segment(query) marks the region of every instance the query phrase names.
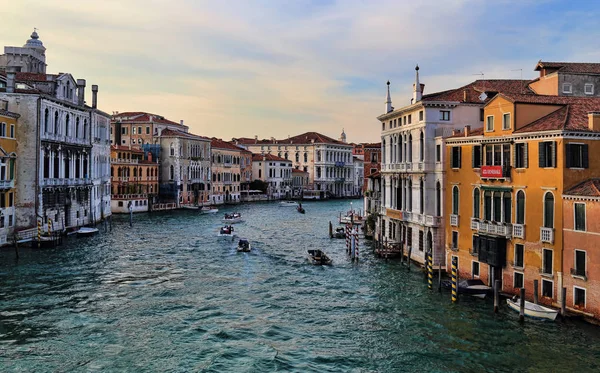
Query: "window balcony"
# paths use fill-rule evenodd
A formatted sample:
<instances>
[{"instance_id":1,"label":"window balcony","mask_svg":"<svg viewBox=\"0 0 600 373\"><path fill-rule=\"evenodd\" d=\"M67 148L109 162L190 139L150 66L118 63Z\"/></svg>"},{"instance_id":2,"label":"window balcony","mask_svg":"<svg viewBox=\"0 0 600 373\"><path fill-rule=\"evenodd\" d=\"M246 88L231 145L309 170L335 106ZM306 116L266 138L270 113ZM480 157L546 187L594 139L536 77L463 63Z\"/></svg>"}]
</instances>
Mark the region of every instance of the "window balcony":
<instances>
[{"instance_id":1,"label":"window balcony","mask_svg":"<svg viewBox=\"0 0 600 373\"><path fill-rule=\"evenodd\" d=\"M441 225L441 217L437 216L435 216L427 215L425 219L425 223L427 226L438 227Z\"/></svg>"},{"instance_id":2,"label":"window balcony","mask_svg":"<svg viewBox=\"0 0 600 373\"><path fill-rule=\"evenodd\" d=\"M454 214L451 214L450 217L450 222L451 226L458 226L459 222L459 216Z\"/></svg>"},{"instance_id":3,"label":"window balcony","mask_svg":"<svg viewBox=\"0 0 600 373\"><path fill-rule=\"evenodd\" d=\"M226 163L223 163L223 167L228 167L228 168L232 167L232 163L228 162L224 162Z\"/></svg>"},{"instance_id":4,"label":"window balcony","mask_svg":"<svg viewBox=\"0 0 600 373\"><path fill-rule=\"evenodd\" d=\"M14 187L14 180L0 180L0 189L10 189Z\"/></svg>"},{"instance_id":5,"label":"window balcony","mask_svg":"<svg viewBox=\"0 0 600 373\"><path fill-rule=\"evenodd\" d=\"M525 229L523 224L513 224L512 229L513 227L513 237L518 238L524 239L525 237Z\"/></svg>"},{"instance_id":6,"label":"window balcony","mask_svg":"<svg viewBox=\"0 0 600 373\"><path fill-rule=\"evenodd\" d=\"M512 231L512 225L508 223L501 223L488 221L471 218L471 229L479 231L477 233L489 234L508 237L511 237Z\"/></svg>"},{"instance_id":7,"label":"window balcony","mask_svg":"<svg viewBox=\"0 0 600 373\"><path fill-rule=\"evenodd\" d=\"M475 218L472 218L471 221L471 229L474 230L479 230L480 224L479 219Z\"/></svg>"},{"instance_id":8,"label":"window balcony","mask_svg":"<svg viewBox=\"0 0 600 373\"><path fill-rule=\"evenodd\" d=\"M575 278L581 279L585 281L587 281L587 273L584 269L576 268L571 268L570 270L570 274Z\"/></svg>"},{"instance_id":9,"label":"window balcony","mask_svg":"<svg viewBox=\"0 0 600 373\"><path fill-rule=\"evenodd\" d=\"M549 243L553 243L554 241L554 229L552 228L541 227L540 230L540 240L543 242Z\"/></svg>"},{"instance_id":10,"label":"window balcony","mask_svg":"<svg viewBox=\"0 0 600 373\"><path fill-rule=\"evenodd\" d=\"M509 261L509 265L516 269L523 270L524 268L524 267L523 263L516 263L513 261Z\"/></svg>"},{"instance_id":11,"label":"window balcony","mask_svg":"<svg viewBox=\"0 0 600 373\"><path fill-rule=\"evenodd\" d=\"M419 171L423 171L425 167L424 165L424 161L423 163L422 161L417 164L418 165L418 169Z\"/></svg>"}]
</instances>

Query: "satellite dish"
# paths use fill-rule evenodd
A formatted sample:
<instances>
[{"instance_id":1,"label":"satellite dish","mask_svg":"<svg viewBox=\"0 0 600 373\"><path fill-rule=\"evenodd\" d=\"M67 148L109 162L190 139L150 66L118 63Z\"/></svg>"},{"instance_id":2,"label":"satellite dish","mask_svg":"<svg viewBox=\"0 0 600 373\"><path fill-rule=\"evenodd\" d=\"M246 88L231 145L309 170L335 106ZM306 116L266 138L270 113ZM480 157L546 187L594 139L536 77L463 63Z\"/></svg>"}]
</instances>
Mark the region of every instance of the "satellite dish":
<instances>
[{"instance_id":1,"label":"satellite dish","mask_svg":"<svg viewBox=\"0 0 600 373\"><path fill-rule=\"evenodd\" d=\"M485 101L488 97L486 93L484 92L482 93L478 96L480 100L481 101Z\"/></svg>"}]
</instances>

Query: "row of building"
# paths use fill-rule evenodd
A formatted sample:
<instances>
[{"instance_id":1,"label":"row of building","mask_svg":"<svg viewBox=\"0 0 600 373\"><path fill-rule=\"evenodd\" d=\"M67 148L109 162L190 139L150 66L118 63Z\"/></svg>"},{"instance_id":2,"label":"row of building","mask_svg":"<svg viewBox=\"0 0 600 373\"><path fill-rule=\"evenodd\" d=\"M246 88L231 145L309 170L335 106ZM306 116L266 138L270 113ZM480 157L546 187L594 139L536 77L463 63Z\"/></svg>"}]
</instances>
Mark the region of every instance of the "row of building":
<instances>
[{"instance_id":1,"label":"row of building","mask_svg":"<svg viewBox=\"0 0 600 373\"><path fill-rule=\"evenodd\" d=\"M557 306L562 302L562 288L566 288L566 306L573 312L592 317L600 318L600 252L600 226L595 220L600 212L600 166L593 161L600 152L600 63L564 63L539 61L535 68L540 76L533 80L477 80L462 87L432 94L424 94L417 65L412 99L409 104L397 109L391 106L389 82L384 114L379 116L381 135L381 170L368 177L365 208L378 217L374 237L389 248L412 249L412 259L424 264L427 252L432 252L434 265L450 268L452 259L458 260L459 276L463 278L480 278L491 286L495 280L501 280L503 292L516 294L524 286L528 300L533 299L535 279L539 285L540 303Z\"/></svg>"},{"instance_id":2,"label":"row of building","mask_svg":"<svg viewBox=\"0 0 600 373\"><path fill-rule=\"evenodd\" d=\"M5 47L0 62L0 245L8 243L20 234L37 229L39 222L44 231L60 231L95 223L114 213L136 212L279 198L304 198L319 199L361 196L363 189L364 173L361 146L347 143L345 132L337 140L315 132L311 132L281 140L264 140L240 138L229 141L192 134L183 121L175 122L158 115L145 112L107 113L98 109L98 85L91 85L91 106L86 100L87 82L83 79L76 79L69 73L50 74L46 72L46 49L35 30L23 47Z\"/></svg>"}]
</instances>

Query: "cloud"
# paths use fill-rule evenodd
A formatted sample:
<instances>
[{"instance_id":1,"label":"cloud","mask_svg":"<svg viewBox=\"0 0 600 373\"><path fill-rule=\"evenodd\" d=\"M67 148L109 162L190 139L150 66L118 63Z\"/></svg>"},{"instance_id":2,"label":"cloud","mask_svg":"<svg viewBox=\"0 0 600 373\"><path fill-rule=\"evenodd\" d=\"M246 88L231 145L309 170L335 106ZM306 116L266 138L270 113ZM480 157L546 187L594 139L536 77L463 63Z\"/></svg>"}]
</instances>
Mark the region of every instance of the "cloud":
<instances>
[{"instance_id":1,"label":"cloud","mask_svg":"<svg viewBox=\"0 0 600 373\"><path fill-rule=\"evenodd\" d=\"M598 13L592 4L567 4L556 1L485 1L455 0L430 2L345 0L243 1L142 0L89 2L85 5L67 0L22 0L4 5L0 36L1 45L22 45L35 25L45 45L50 72L66 71L100 86L99 103L104 111L151 111L175 120L184 119L194 133L225 138L245 136L282 137L314 129L336 138L344 127L350 141L378 141L380 126L375 118L383 111L386 80L391 80L394 107L408 104L411 94L415 63L420 65L421 80L429 92L457 87L478 78L477 73L483 72L486 78L534 77L533 67L539 58L561 60L597 60L599 55L593 32Z\"/></svg>"}]
</instances>

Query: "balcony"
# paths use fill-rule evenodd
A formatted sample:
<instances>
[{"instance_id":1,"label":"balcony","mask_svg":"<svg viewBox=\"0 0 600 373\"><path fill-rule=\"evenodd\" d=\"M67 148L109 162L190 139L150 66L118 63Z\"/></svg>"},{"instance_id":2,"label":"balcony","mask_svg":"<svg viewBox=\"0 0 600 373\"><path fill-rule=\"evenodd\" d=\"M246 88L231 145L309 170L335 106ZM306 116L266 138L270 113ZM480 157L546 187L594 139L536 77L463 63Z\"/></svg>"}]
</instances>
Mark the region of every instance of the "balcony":
<instances>
[{"instance_id":1,"label":"balcony","mask_svg":"<svg viewBox=\"0 0 600 373\"><path fill-rule=\"evenodd\" d=\"M343 167L345 166L345 162L340 161L336 161L335 163L335 167Z\"/></svg>"},{"instance_id":2,"label":"balcony","mask_svg":"<svg viewBox=\"0 0 600 373\"><path fill-rule=\"evenodd\" d=\"M138 159L134 159L116 158L111 158L110 162L114 164L118 163L133 164L138 164Z\"/></svg>"},{"instance_id":3,"label":"balcony","mask_svg":"<svg viewBox=\"0 0 600 373\"><path fill-rule=\"evenodd\" d=\"M450 217L450 222L451 226L458 226L459 222L459 216L454 214L451 214Z\"/></svg>"},{"instance_id":4,"label":"balcony","mask_svg":"<svg viewBox=\"0 0 600 373\"><path fill-rule=\"evenodd\" d=\"M418 169L419 171L423 171L424 169L424 162L420 162L416 165L418 165Z\"/></svg>"},{"instance_id":5,"label":"balcony","mask_svg":"<svg viewBox=\"0 0 600 373\"><path fill-rule=\"evenodd\" d=\"M10 189L14 187L14 180L0 180L0 189Z\"/></svg>"},{"instance_id":6,"label":"balcony","mask_svg":"<svg viewBox=\"0 0 600 373\"><path fill-rule=\"evenodd\" d=\"M346 179L344 178L335 178L335 182L337 183L341 183L345 182Z\"/></svg>"},{"instance_id":7,"label":"balcony","mask_svg":"<svg viewBox=\"0 0 600 373\"><path fill-rule=\"evenodd\" d=\"M525 229L523 224L513 224L512 229L513 227L513 231L512 233L513 237L518 238L524 239L525 237Z\"/></svg>"},{"instance_id":8,"label":"balcony","mask_svg":"<svg viewBox=\"0 0 600 373\"><path fill-rule=\"evenodd\" d=\"M228 167L228 168L232 167L232 163L230 162L224 162L223 165L223 167Z\"/></svg>"},{"instance_id":9,"label":"balcony","mask_svg":"<svg viewBox=\"0 0 600 373\"><path fill-rule=\"evenodd\" d=\"M437 216L435 216L427 215L425 219L425 223L427 226L438 227L441 225L441 217Z\"/></svg>"},{"instance_id":10,"label":"balcony","mask_svg":"<svg viewBox=\"0 0 600 373\"><path fill-rule=\"evenodd\" d=\"M479 230L480 224L479 219L473 218L471 220L471 229L474 230Z\"/></svg>"},{"instance_id":11,"label":"balcony","mask_svg":"<svg viewBox=\"0 0 600 373\"><path fill-rule=\"evenodd\" d=\"M496 222L481 220L472 217L471 222L471 229L476 230L480 233L496 235L501 236L510 237L512 232L512 225L508 223Z\"/></svg>"},{"instance_id":12,"label":"balcony","mask_svg":"<svg viewBox=\"0 0 600 373\"><path fill-rule=\"evenodd\" d=\"M576 268L571 268L570 270L570 274L575 278L577 278L587 281L587 273L584 269Z\"/></svg>"},{"instance_id":13,"label":"balcony","mask_svg":"<svg viewBox=\"0 0 600 373\"><path fill-rule=\"evenodd\" d=\"M549 243L553 243L554 241L554 229L552 228L541 227L540 230L540 240L543 242Z\"/></svg>"}]
</instances>

